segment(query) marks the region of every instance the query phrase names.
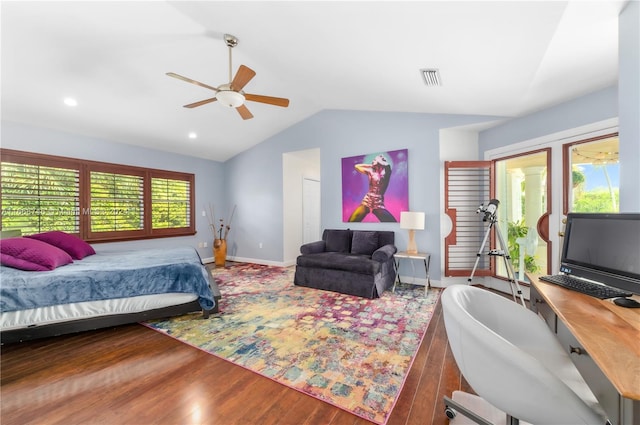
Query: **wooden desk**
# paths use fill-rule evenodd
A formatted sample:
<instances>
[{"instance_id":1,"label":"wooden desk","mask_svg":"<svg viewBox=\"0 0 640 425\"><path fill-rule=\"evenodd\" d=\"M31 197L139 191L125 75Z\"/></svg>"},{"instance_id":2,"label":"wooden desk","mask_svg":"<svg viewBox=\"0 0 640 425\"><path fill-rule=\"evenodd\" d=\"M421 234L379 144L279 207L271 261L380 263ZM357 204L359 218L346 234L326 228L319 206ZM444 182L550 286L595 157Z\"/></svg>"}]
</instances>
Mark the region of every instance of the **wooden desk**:
<instances>
[{"instance_id":1,"label":"wooden desk","mask_svg":"<svg viewBox=\"0 0 640 425\"><path fill-rule=\"evenodd\" d=\"M640 424L640 309L634 309L617 306L610 300L602 300L538 280L538 275L529 275L531 285L531 309L540 314L554 331L596 396L614 424ZM638 296L633 297L640 300Z\"/></svg>"}]
</instances>

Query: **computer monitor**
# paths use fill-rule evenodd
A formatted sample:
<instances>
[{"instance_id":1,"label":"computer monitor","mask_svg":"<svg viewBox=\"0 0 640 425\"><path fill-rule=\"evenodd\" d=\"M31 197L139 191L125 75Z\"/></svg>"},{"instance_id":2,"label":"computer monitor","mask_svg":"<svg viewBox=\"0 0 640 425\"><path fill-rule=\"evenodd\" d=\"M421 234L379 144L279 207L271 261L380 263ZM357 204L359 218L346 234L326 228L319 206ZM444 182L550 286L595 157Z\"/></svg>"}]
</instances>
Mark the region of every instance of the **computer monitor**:
<instances>
[{"instance_id":1,"label":"computer monitor","mask_svg":"<svg viewBox=\"0 0 640 425\"><path fill-rule=\"evenodd\" d=\"M640 294L640 213L569 213L566 222L564 241L561 258L560 271L564 273L591 280L632 293Z\"/></svg>"}]
</instances>

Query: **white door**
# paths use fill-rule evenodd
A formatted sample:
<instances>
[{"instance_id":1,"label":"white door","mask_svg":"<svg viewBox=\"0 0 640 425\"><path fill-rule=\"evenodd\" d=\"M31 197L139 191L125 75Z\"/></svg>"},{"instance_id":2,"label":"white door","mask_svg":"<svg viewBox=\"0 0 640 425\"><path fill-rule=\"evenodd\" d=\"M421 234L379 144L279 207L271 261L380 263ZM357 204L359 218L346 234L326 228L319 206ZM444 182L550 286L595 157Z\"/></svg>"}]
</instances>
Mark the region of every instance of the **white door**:
<instances>
[{"instance_id":1,"label":"white door","mask_svg":"<svg viewBox=\"0 0 640 425\"><path fill-rule=\"evenodd\" d=\"M307 243L320 240L321 238L321 215L320 210L321 206L320 199L320 181L306 178L303 178L303 231L303 243Z\"/></svg>"}]
</instances>

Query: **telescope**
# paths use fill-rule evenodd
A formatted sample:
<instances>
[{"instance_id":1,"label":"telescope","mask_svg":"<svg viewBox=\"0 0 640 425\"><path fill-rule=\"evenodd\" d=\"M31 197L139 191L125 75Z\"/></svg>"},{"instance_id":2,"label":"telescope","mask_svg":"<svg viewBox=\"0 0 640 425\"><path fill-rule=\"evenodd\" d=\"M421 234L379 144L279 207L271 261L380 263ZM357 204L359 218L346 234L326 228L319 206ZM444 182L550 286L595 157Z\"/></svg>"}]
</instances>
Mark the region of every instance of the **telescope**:
<instances>
[{"instance_id":1,"label":"telescope","mask_svg":"<svg viewBox=\"0 0 640 425\"><path fill-rule=\"evenodd\" d=\"M500 231L500 226L495 226L495 234L502 249L489 249L486 253L490 256L503 257L508 281L511 287L513 298L517 303L517 295L522 305L526 307L523 295L514 271L507 245L504 240ZM490 236L492 228L497 221L496 214L500 202L496 199L491 199L486 206L482 204L477 208L476 214L484 213L483 222L489 222L485 235L478 252L476 256L476 260L468 281L470 285L481 257L484 252L485 246Z\"/></svg>"},{"instance_id":2,"label":"telescope","mask_svg":"<svg viewBox=\"0 0 640 425\"><path fill-rule=\"evenodd\" d=\"M483 211L484 215L483 221L486 221L495 217L496 212L500 202L496 199L491 199L488 203L488 205L481 204L476 211L476 215L477 214Z\"/></svg>"}]
</instances>

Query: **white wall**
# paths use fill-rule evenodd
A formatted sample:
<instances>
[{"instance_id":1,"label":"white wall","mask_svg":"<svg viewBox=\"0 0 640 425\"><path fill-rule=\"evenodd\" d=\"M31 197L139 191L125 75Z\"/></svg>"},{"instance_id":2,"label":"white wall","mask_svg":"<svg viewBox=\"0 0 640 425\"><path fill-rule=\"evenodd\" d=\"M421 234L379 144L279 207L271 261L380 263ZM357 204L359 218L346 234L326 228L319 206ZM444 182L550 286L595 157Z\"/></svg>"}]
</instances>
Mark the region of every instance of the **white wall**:
<instances>
[{"instance_id":1,"label":"white wall","mask_svg":"<svg viewBox=\"0 0 640 425\"><path fill-rule=\"evenodd\" d=\"M640 2L631 0L622 11L619 18L619 70L618 93L620 156L621 160L620 173L620 212L640 212L640 92Z\"/></svg>"}]
</instances>

